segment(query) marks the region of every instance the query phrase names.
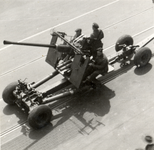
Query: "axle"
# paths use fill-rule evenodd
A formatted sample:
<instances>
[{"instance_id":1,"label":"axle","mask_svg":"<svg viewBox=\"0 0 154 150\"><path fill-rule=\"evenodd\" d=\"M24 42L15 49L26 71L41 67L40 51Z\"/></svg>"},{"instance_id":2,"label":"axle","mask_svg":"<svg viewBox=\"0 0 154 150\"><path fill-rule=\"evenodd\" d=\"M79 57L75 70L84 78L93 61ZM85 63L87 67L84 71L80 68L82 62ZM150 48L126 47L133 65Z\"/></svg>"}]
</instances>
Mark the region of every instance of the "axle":
<instances>
[{"instance_id":1,"label":"axle","mask_svg":"<svg viewBox=\"0 0 154 150\"><path fill-rule=\"evenodd\" d=\"M36 83L31 85L30 87L32 88L36 88L40 86L41 85L54 77L60 73L56 70L57 71L55 71L50 75L46 77L40 81Z\"/></svg>"},{"instance_id":2,"label":"axle","mask_svg":"<svg viewBox=\"0 0 154 150\"><path fill-rule=\"evenodd\" d=\"M74 89L68 89L68 90L64 92L51 97L47 98L44 99L44 102L41 103L44 104L52 102L56 100L59 100L61 98L65 98L63 97L69 96L75 94L76 90Z\"/></svg>"}]
</instances>

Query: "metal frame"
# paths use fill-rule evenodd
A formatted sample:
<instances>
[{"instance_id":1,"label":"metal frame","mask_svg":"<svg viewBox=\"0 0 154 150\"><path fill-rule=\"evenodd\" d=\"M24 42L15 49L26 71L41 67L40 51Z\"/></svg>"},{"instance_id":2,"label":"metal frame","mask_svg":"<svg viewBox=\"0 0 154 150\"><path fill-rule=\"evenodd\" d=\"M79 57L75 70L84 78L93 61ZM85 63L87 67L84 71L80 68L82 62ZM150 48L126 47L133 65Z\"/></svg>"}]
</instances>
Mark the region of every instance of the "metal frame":
<instances>
[{"instance_id":1,"label":"metal frame","mask_svg":"<svg viewBox=\"0 0 154 150\"><path fill-rule=\"evenodd\" d=\"M84 57L85 54L78 48L68 41L65 37L66 34L62 32L53 32L51 40L50 45L43 44L29 43L21 43L6 41L4 41L4 44L10 44L21 45L34 46L49 47L48 54L47 52L46 62L50 65L56 70L48 76L39 81L35 83L27 83L23 81L18 81L18 83L14 91L13 90L13 94L16 98L15 102L21 109L27 113L28 113L34 108L39 105L47 104L48 103L52 103L58 100L60 100L67 96L69 96L75 94L79 92L82 92L82 88L84 88L82 81L88 65L90 61L90 57L88 56ZM113 57L109 60L109 64L112 65L118 62L122 64L122 63L130 60L130 58L126 59L125 61L125 57L129 55L134 55L138 49L135 48L140 47L144 47L150 42L154 39L154 35L153 34L150 38L146 39L146 43L140 45L126 45L128 46L123 45L122 53ZM65 43L64 45L74 52L74 56L67 59L62 59L62 54L64 54L58 50L61 48L60 45L56 45L57 39L60 38ZM43 84L57 76L59 74L63 75L64 78L53 85L49 89L44 92L40 92L36 89L41 86ZM125 47L125 51L123 50ZM66 54L69 55L69 53ZM123 63L125 64L123 66L127 64ZM63 91L61 90L64 89Z\"/></svg>"}]
</instances>

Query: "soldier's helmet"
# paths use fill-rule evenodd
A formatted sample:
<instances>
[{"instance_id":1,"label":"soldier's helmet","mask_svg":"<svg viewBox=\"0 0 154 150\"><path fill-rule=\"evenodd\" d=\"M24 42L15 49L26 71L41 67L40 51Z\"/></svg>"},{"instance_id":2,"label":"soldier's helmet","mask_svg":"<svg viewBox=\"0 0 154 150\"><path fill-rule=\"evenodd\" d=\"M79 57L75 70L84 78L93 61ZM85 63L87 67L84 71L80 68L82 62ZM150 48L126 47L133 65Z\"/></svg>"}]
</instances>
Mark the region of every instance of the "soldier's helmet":
<instances>
[{"instance_id":1,"label":"soldier's helmet","mask_svg":"<svg viewBox=\"0 0 154 150\"><path fill-rule=\"evenodd\" d=\"M99 25L97 23L93 23L92 27L98 29L99 27Z\"/></svg>"},{"instance_id":2,"label":"soldier's helmet","mask_svg":"<svg viewBox=\"0 0 154 150\"><path fill-rule=\"evenodd\" d=\"M82 32L82 30L83 29L79 28L74 31L76 32Z\"/></svg>"}]
</instances>

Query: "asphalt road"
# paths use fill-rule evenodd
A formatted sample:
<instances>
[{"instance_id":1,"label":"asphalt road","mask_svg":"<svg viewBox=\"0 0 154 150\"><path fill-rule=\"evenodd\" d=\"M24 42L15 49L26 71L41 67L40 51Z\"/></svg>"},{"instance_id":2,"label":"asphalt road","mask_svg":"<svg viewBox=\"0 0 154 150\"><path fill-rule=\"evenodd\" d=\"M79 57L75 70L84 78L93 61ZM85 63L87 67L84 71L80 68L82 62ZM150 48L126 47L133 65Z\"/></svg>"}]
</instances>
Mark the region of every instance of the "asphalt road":
<instances>
[{"instance_id":1,"label":"asphalt road","mask_svg":"<svg viewBox=\"0 0 154 150\"><path fill-rule=\"evenodd\" d=\"M144 136L148 134L154 136L153 118L154 108L153 94L154 88L153 86L154 72L153 68L154 62L153 56L150 63L142 69L138 69L134 66L129 66L122 71L121 74L114 74L104 86L97 91L93 91L80 98L81 103L76 100L61 108L54 110L54 114L59 114L60 117L56 119L48 126L38 131L30 129L26 121L26 115L22 114L15 106L11 107L5 104L2 99L0 100L1 112L1 145L2 150L6 150L10 149L14 150L19 149L23 150L34 149L48 150L49 149L61 150L65 149L72 150L80 150L84 149L91 150L95 149L102 150L107 150L118 149L116 150L129 149L144 148L146 144L143 140ZM105 0L99 1L85 0L71 1L67 0L63 1L48 0L42 1L12 1L0 1L0 26L1 30L0 39L0 62L1 66L0 73L0 92L1 94L6 85L13 81L26 78L30 82L37 81L41 79L52 72L54 69L45 62L46 53L48 49L44 48L15 46L9 45L10 46L3 45L3 40L43 43L50 44L50 31L54 29L65 32L69 35L73 35L76 28L82 28L84 34L89 35L92 31L91 26L93 22L97 22L104 31L105 37L103 40L105 52L108 57L115 55L114 44L119 37L124 34L129 34L134 38L134 42L137 43L154 33L154 4L149 0ZM59 77L42 87L48 87L62 76L58 76ZM147 45L154 52L153 47L154 41Z\"/></svg>"}]
</instances>

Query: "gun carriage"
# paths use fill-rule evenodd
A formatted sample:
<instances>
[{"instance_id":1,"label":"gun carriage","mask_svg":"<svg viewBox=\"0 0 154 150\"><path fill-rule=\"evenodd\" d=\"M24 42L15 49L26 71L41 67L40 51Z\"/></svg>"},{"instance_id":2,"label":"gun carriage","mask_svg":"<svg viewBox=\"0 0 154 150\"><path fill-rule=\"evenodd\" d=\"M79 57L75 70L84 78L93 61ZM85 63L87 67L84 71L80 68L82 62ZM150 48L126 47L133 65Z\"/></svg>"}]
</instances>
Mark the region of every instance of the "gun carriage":
<instances>
[{"instance_id":1,"label":"gun carriage","mask_svg":"<svg viewBox=\"0 0 154 150\"><path fill-rule=\"evenodd\" d=\"M50 44L46 44L26 43L16 42L4 41L4 44L11 44L18 45L31 46L48 47L49 49L46 58L46 62L56 70L48 76L38 82L28 83L24 81L19 80L8 85L4 90L2 94L3 99L7 104L11 105L16 104L23 111L28 114L28 121L30 126L36 129L42 128L46 125L51 121L53 116L50 108L47 104L54 104L54 102L63 100L63 98L72 95L77 95L86 91L90 89L90 86L84 83L84 76L89 63L92 61L90 55L90 45L88 44L91 39L87 38L83 38L82 43L80 46L76 43L69 42L65 37L68 36L62 32L53 32ZM109 59L109 64L112 68L111 71L114 71L114 63L120 63L120 67L127 65L127 61L131 61L133 57L134 64L138 67L143 67L150 61L152 54L151 50L147 47L145 47L150 41L154 39L153 37L149 40L142 46L138 45L133 45L133 38L129 35L125 35L120 37L117 41L115 45L115 49L118 54L115 56ZM37 88L46 82L52 79L60 73L63 77L63 78L55 84L51 85L50 89L44 92L37 91ZM60 39L62 43L57 43L58 39Z\"/></svg>"}]
</instances>

